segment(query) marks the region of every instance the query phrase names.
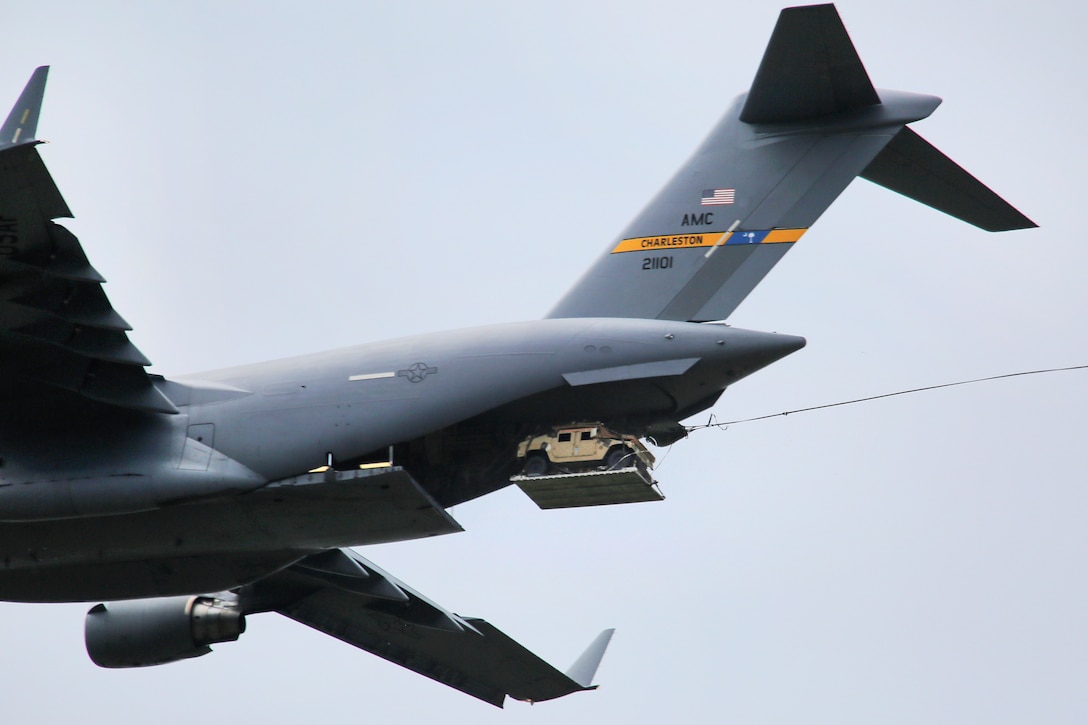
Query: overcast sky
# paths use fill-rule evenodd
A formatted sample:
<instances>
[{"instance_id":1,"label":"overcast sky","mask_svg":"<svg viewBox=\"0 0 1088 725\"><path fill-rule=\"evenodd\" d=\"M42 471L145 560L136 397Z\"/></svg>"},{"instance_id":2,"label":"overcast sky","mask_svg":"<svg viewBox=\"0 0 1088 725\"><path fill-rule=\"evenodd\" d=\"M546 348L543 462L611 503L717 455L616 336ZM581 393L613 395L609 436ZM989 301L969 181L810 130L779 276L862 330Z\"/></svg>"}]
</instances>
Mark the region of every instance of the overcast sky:
<instances>
[{"instance_id":1,"label":"overcast sky","mask_svg":"<svg viewBox=\"0 0 1088 725\"><path fill-rule=\"evenodd\" d=\"M246 635L197 660L139 671L100 671L85 656L81 634L86 605L0 605L0 718L5 722L395 722L1080 723L1088 720L1085 443L1088 371L969 386L706 431L659 453L664 503L546 512L509 489L452 510L467 532L439 539L363 549L363 554L456 613L483 617L562 669L605 626L618 630L598 675L601 690L531 707L514 702L501 711L272 614L252 617ZM15 3L6 8L0 91L12 104L35 66L53 65L39 130L41 153L76 217L71 223L138 347L168 376L409 334L541 317L674 171L753 76L781 5L765 2L548 2L351 2ZM1085 92L1087 6L1067 0L969 3L843 1L837 6L876 86L941 95L945 105L913 128L1041 224L1038 230L989 235L868 183L856 181L730 319L735 326L805 335L809 347L734 386L712 411L726 420L986 375L1088 363L1085 329Z\"/></svg>"}]
</instances>

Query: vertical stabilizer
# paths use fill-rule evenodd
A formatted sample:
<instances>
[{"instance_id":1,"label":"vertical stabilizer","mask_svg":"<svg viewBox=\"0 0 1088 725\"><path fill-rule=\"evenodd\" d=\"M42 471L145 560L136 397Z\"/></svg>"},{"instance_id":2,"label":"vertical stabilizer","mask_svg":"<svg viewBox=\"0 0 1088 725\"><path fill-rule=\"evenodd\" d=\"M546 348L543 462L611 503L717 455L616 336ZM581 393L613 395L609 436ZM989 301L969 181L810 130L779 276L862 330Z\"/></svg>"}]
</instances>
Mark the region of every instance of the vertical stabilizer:
<instances>
[{"instance_id":1,"label":"vertical stabilizer","mask_svg":"<svg viewBox=\"0 0 1088 725\"><path fill-rule=\"evenodd\" d=\"M818 5L783 9L749 92L739 97L693 155L547 316L552 317L630 317L696 321L725 320L848 185L860 175L988 230L1030 227L1032 222L904 126L932 114L942 100L934 96L875 89L833 5Z\"/></svg>"}]
</instances>

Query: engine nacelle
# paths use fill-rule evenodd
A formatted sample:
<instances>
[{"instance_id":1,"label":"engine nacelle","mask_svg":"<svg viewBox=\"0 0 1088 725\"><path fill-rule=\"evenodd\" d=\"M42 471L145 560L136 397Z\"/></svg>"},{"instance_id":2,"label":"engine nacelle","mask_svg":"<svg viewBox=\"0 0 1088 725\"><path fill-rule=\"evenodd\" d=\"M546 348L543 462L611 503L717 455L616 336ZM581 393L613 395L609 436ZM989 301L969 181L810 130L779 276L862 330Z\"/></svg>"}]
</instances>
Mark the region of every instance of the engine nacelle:
<instances>
[{"instance_id":1,"label":"engine nacelle","mask_svg":"<svg viewBox=\"0 0 1088 725\"><path fill-rule=\"evenodd\" d=\"M85 641L88 654L94 663L105 668L139 667L163 664L204 655L211 651L210 644L236 640L245 629L245 618L232 604L210 597L183 596L177 597L98 604L89 611L85 623Z\"/></svg>"}]
</instances>

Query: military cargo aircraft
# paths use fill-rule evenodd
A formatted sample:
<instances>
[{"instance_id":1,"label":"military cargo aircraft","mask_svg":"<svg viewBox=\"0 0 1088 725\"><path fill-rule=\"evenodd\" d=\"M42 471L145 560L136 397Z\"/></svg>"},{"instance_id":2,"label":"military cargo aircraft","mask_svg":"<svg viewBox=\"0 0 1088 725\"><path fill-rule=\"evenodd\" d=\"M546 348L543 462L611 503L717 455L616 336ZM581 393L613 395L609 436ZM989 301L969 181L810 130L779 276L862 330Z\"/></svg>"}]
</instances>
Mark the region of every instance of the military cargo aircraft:
<instances>
[{"instance_id":1,"label":"military cargo aircraft","mask_svg":"<svg viewBox=\"0 0 1088 725\"><path fill-rule=\"evenodd\" d=\"M832 5L784 9L749 91L737 99L700 147L544 319L426 335L198 374L166 377L151 374L75 236L52 220L72 215L37 153L37 125L48 69L36 69L0 133L0 599L27 602L96 602L86 617L86 645L92 660L105 667L149 666L199 656L243 633L246 616L274 611L500 707L507 697L538 702L589 688L611 633L604 631L565 673L554 669L485 621L449 612L349 548L461 531L447 509L504 487L524 471L517 449L527 441L572 425L595 425L666 446L686 434L681 421L714 405L728 386L805 345L800 337L733 328L722 323L855 177L860 176L989 231L1029 228L1033 223L907 127L933 113L940 98L874 88ZM598 477L636 488L648 483L625 469L605 470ZM581 500L582 475L567 494L572 506Z\"/></svg>"}]
</instances>

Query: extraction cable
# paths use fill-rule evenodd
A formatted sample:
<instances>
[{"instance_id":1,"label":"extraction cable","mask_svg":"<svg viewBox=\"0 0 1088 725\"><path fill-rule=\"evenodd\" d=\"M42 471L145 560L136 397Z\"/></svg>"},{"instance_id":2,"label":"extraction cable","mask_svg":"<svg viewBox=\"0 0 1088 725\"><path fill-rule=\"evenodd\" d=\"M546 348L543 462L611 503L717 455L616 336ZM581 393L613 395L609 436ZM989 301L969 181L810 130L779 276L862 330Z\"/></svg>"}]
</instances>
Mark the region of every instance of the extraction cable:
<instances>
[{"instance_id":1,"label":"extraction cable","mask_svg":"<svg viewBox=\"0 0 1088 725\"><path fill-rule=\"evenodd\" d=\"M848 405L908 394L970 384L1022 376L1087 369L1088 365L1076 365L1078 366L1061 367L1004 374L910 389L833 403L814 406L771 414L724 422L716 422L713 413L707 424L684 426L689 433L699 430L711 428L717 428L722 430L731 425L785 416L792 414Z\"/></svg>"}]
</instances>

